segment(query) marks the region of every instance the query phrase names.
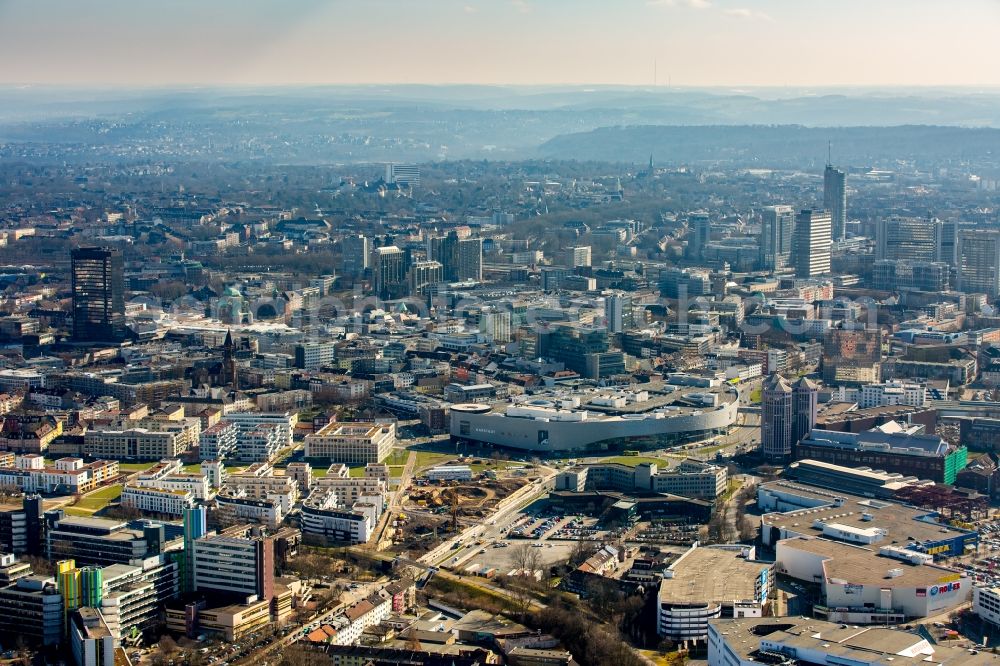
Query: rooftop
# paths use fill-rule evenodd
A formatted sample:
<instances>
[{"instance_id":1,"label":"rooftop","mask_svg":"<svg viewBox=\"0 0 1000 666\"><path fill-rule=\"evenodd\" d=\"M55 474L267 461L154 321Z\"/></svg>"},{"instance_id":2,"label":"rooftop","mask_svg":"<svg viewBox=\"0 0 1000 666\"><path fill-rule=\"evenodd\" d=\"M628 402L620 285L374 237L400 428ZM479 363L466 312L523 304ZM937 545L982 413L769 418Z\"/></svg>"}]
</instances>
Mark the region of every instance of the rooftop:
<instances>
[{"instance_id":1,"label":"rooftop","mask_svg":"<svg viewBox=\"0 0 1000 666\"><path fill-rule=\"evenodd\" d=\"M696 547L684 555L671 566L674 577L661 581L659 592L659 602L676 604L752 600L758 597L756 585L761 570L771 568L771 564L747 560L741 551L706 547Z\"/></svg>"}]
</instances>

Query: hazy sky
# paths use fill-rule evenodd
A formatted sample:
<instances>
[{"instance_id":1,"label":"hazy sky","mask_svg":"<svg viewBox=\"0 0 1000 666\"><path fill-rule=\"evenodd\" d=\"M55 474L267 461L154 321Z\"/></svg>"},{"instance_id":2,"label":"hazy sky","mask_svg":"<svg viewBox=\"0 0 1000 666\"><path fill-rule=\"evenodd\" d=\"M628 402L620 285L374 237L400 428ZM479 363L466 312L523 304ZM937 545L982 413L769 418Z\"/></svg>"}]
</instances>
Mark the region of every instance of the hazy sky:
<instances>
[{"instance_id":1,"label":"hazy sky","mask_svg":"<svg viewBox=\"0 0 1000 666\"><path fill-rule=\"evenodd\" d=\"M660 84L689 85L1000 85L1000 0L0 0L0 83L110 84L115 85L354 83L595 83L645 85L653 83L655 60Z\"/></svg>"}]
</instances>

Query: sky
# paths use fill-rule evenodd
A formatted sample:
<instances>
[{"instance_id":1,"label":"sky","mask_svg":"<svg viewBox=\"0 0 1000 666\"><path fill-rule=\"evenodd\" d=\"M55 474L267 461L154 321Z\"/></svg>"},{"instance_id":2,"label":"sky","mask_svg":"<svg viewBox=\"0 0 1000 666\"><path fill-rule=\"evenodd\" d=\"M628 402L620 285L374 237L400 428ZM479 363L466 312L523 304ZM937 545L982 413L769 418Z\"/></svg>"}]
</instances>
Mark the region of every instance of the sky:
<instances>
[{"instance_id":1,"label":"sky","mask_svg":"<svg viewBox=\"0 0 1000 666\"><path fill-rule=\"evenodd\" d=\"M517 84L592 84L702 86L896 86L946 85L988 87L1000 85L1000 0L0 0L0 85L47 84L82 86L124 86L442 83Z\"/></svg>"}]
</instances>

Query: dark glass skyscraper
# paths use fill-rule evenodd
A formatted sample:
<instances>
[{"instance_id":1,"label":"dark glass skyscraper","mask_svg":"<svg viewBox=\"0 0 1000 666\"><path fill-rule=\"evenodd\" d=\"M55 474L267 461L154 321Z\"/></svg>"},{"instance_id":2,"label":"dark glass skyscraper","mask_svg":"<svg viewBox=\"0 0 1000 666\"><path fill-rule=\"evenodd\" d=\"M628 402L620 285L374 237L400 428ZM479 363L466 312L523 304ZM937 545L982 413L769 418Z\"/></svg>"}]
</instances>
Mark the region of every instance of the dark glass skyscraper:
<instances>
[{"instance_id":1,"label":"dark glass skyscraper","mask_svg":"<svg viewBox=\"0 0 1000 666\"><path fill-rule=\"evenodd\" d=\"M767 206L762 211L760 247L762 269L771 271L784 269L790 264L793 250L793 236L795 221L795 212L791 206Z\"/></svg>"},{"instance_id":2,"label":"dark glass skyscraper","mask_svg":"<svg viewBox=\"0 0 1000 666\"><path fill-rule=\"evenodd\" d=\"M124 271L121 251L113 248L86 247L73 250L71 255L73 340L81 342L112 342L124 340L125 334Z\"/></svg>"},{"instance_id":3,"label":"dark glass skyscraper","mask_svg":"<svg viewBox=\"0 0 1000 666\"><path fill-rule=\"evenodd\" d=\"M825 169L824 176L824 208L830 213L832 222L832 239L836 241L845 238L847 217L846 178L845 172L828 164Z\"/></svg>"}]
</instances>

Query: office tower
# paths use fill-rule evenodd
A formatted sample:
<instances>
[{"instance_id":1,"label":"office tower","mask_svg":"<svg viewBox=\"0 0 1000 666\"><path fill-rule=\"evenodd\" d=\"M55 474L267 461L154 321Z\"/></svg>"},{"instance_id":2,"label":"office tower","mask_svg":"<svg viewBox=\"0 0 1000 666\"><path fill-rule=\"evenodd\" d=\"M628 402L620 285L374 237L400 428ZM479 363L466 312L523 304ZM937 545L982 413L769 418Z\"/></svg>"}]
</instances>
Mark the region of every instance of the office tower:
<instances>
[{"instance_id":1,"label":"office tower","mask_svg":"<svg viewBox=\"0 0 1000 666\"><path fill-rule=\"evenodd\" d=\"M1000 295L1000 230L962 230L958 232L957 263L957 287L960 292L985 294L992 299Z\"/></svg>"},{"instance_id":2,"label":"office tower","mask_svg":"<svg viewBox=\"0 0 1000 666\"><path fill-rule=\"evenodd\" d=\"M806 209L800 212L796 219L794 237L794 262L797 276L807 278L827 274L831 272L831 217L829 212Z\"/></svg>"},{"instance_id":3,"label":"office tower","mask_svg":"<svg viewBox=\"0 0 1000 666\"><path fill-rule=\"evenodd\" d=\"M494 343L506 343L511 341L511 322L512 322L511 311L505 310L489 309L491 310L481 312L479 320L479 330L486 338Z\"/></svg>"},{"instance_id":4,"label":"office tower","mask_svg":"<svg viewBox=\"0 0 1000 666\"><path fill-rule=\"evenodd\" d=\"M88 247L74 249L71 254L73 339L82 342L112 342L124 340L125 335L125 314L123 258L119 249Z\"/></svg>"},{"instance_id":5,"label":"office tower","mask_svg":"<svg viewBox=\"0 0 1000 666\"><path fill-rule=\"evenodd\" d=\"M896 260L930 262L936 261L938 254L938 243L941 237L941 223L938 219L906 218L896 216L888 218L882 218L877 221L876 232L876 260Z\"/></svg>"},{"instance_id":6,"label":"office tower","mask_svg":"<svg viewBox=\"0 0 1000 666\"><path fill-rule=\"evenodd\" d=\"M433 286L443 281L443 268L440 262L436 261L418 261L411 265L409 273L409 294L412 296L427 296Z\"/></svg>"},{"instance_id":7,"label":"office tower","mask_svg":"<svg viewBox=\"0 0 1000 666\"><path fill-rule=\"evenodd\" d=\"M939 234L937 242L937 253L935 261L944 263L952 267L957 266L957 247L958 235L961 229L961 224L956 220L943 220L938 228Z\"/></svg>"},{"instance_id":8,"label":"office tower","mask_svg":"<svg viewBox=\"0 0 1000 666\"><path fill-rule=\"evenodd\" d=\"M902 289L913 289L921 291L935 292L946 291L950 289L950 267L947 263L941 262L908 261L903 260L876 260L873 265L872 276L872 287L879 290L894 291Z\"/></svg>"},{"instance_id":9,"label":"office tower","mask_svg":"<svg viewBox=\"0 0 1000 666\"><path fill-rule=\"evenodd\" d=\"M208 535L193 541L193 591L228 593L245 597L255 595L261 600L268 600L274 597L274 537L254 536L239 536L225 533L216 535Z\"/></svg>"},{"instance_id":10,"label":"office tower","mask_svg":"<svg viewBox=\"0 0 1000 666\"><path fill-rule=\"evenodd\" d=\"M194 590L194 542L207 534L207 510L202 505L184 509L183 514L184 545L183 558L184 567L181 578L184 592L189 593Z\"/></svg>"},{"instance_id":11,"label":"office tower","mask_svg":"<svg viewBox=\"0 0 1000 666\"><path fill-rule=\"evenodd\" d=\"M833 240L840 240L846 237L847 208L846 187L846 176L844 172L828 164L824 173L824 207L831 217L831 231Z\"/></svg>"},{"instance_id":12,"label":"office tower","mask_svg":"<svg viewBox=\"0 0 1000 666\"><path fill-rule=\"evenodd\" d=\"M385 168L385 183L401 185L408 187L415 187L420 185L420 170L417 165L407 164L398 164L388 163Z\"/></svg>"},{"instance_id":13,"label":"office tower","mask_svg":"<svg viewBox=\"0 0 1000 666\"><path fill-rule=\"evenodd\" d=\"M445 237L429 238L427 252L429 260L441 262L444 280L450 282L471 280L476 281L482 281L482 238L464 238L460 239L457 232L451 231Z\"/></svg>"},{"instance_id":14,"label":"office tower","mask_svg":"<svg viewBox=\"0 0 1000 666\"><path fill-rule=\"evenodd\" d=\"M455 279L459 281L472 280L477 282L482 280L482 239L478 238L459 239L455 247L455 262L454 271Z\"/></svg>"},{"instance_id":15,"label":"office tower","mask_svg":"<svg viewBox=\"0 0 1000 666\"><path fill-rule=\"evenodd\" d=\"M624 292L616 292L605 296L605 315L608 329L612 333L621 333L633 327L634 323L632 315L633 311L632 297L628 294Z\"/></svg>"},{"instance_id":16,"label":"office tower","mask_svg":"<svg viewBox=\"0 0 1000 666\"><path fill-rule=\"evenodd\" d=\"M370 266L371 248L371 241L363 235L350 235L344 237L342 241L342 248L343 264L342 271L344 275L355 278L363 275Z\"/></svg>"},{"instance_id":17,"label":"office tower","mask_svg":"<svg viewBox=\"0 0 1000 666\"><path fill-rule=\"evenodd\" d=\"M761 443L763 455L771 459L786 459L792 455L793 391L784 378L778 374L772 374L764 383L762 389L761 418Z\"/></svg>"},{"instance_id":18,"label":"office tower","mask_svg":"<svg viewBox=\"0 0 1000 666\"><path fill-rule=\"evenodd\" d=\"M793 417L791 435L793 446L805 438L815 426L817 416L818 396L818 386L807 378L802 377L792 384Z\"/></svg>"},{"instance_id":19,"label":"office tower","mask_svg":"<svg viewBox=\"0 0 1000 666\"><path fill-rule=\"evenodd\" d=\"M761 269L771 271L781 270L789 266L792 257L795 219L795 213L791 206L780 205L765 207L762 212L762 221L760 243Z\"/></svg>"},{"instance_id":20,"label":"office tower","mask_svg":"<svg viewBox=\"0 0 1000 666\"><path fill-rule=\"evenodd\" d=\"M706 246L711 239L711 229L710 218L706 212L695 212L688 215L688 235L687 256L692 259L700 259Z\"/></svg>"},{"instance_id":21,"label":"office tower","mask_svg":"<svg viewBox=\"0 0 1000 666\"><path fill-rule=\"evenodd\" d=\"M567 369L574 371L585 377L596 379L625 373L624 355L620 352L609 351L608 329L602 327L592 326L576 322L559 322L553 324L549 330L539 336L539 350L540 355L563 363Z\"/></svg>"},{"instance_id":22,"label":"office tower","mask_svg":"<svg viewBox=\"0 0 1000 666\"><path fill-rule=\"evenodd\" d=\"M590 267L592 264L592 250L591 246L574 246L566 248L566 265L571 268L582 267Z\"/></svg>"},{"instance_id":23,"label":"office tower","mask_svg":"<svg viewBox=\"0 0 1000 666\"><path fill-rule=\"evenodd\" d=\"M405 269L405 256L401 249L395 246L377 247L374 252L374 263L373 268L375 293L378 298L384 300L402 298L405 294L406 286Z\"/></svg>"}]
</instances>

